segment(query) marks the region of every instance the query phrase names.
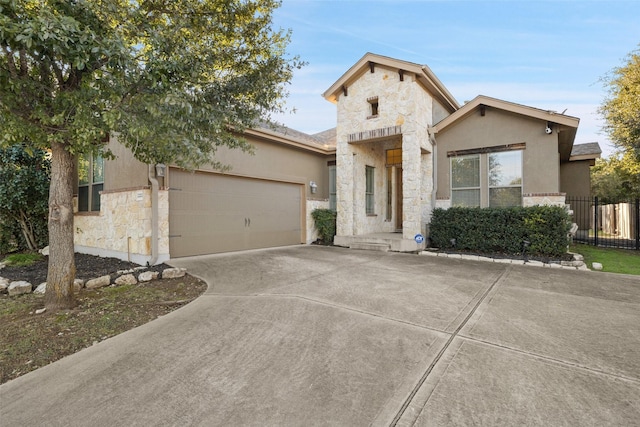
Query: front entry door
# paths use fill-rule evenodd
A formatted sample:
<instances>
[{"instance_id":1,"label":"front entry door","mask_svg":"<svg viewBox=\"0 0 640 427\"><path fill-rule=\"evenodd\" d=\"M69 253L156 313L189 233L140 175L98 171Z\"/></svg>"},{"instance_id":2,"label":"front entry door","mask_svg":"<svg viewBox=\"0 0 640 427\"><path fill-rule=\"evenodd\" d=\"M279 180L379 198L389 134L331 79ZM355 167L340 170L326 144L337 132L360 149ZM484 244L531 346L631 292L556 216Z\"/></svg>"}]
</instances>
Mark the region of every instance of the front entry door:
<instances>
[{"instance_id":1,"label":"front entry door","mask_svg":"<svg viewBox=\"0 0 640 427\"><path fill-rule=\"evenodd\" d=\"M395 194L396 208L396 230L401 231L403 227L403 181L402 179L403 171L402 167L396 167L396 190Z\"/></svg>"}]
</instances>

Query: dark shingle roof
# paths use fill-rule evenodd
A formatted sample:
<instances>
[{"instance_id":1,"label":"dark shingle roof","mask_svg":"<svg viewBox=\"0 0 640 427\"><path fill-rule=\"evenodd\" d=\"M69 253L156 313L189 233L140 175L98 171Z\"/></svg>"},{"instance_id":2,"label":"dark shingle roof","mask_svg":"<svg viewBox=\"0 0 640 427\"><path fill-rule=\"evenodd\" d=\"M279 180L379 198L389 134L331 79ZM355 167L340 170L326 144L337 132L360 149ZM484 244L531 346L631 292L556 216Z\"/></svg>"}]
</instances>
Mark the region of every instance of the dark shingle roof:
<instances>
[{"instance_id":1,"label":"dark shingle roof","mask_svg":"<svg viewBox=\"0 0 640 427\"><path fill-rule=\"evenodd\" d=\"M334 147L336 146L337 134L337 128L332 128L318 133L311 135L316 139L320 141L324 144Z\"/></svg>"},{"instance_id":2,"label":"dark shingle roof","mask_svg":"<svg viewBox=\"0 0 640 427\"><path fill-rule=\"evenodd\" d=\"M572 157L576 156L595 155L599 156L602 152L598 142L594 142L590 143L580 144L573 145L571 155Z\"/></svg>"}]
</instances>

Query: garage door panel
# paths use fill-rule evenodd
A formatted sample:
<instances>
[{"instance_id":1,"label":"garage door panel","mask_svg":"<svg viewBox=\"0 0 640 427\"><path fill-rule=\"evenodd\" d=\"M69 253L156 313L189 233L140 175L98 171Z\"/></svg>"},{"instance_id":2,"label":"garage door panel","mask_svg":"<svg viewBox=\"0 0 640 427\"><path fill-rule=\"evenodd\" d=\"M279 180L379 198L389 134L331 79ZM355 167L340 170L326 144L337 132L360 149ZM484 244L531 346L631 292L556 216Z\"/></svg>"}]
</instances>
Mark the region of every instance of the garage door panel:
<instances>
[{"instance_id":1,"label":"garage door panel","mask_svg":"<svg viewBox=\"0 0 640 427\"><path fill-rule=\"evenodd\" d=\"M188 256L295 244L302 243L301 185L243 178L217 174L191 173L171 168L170 175L170 183L173 190L170 193L170 251L172 257Z\"/></svg>"}]
</instances>

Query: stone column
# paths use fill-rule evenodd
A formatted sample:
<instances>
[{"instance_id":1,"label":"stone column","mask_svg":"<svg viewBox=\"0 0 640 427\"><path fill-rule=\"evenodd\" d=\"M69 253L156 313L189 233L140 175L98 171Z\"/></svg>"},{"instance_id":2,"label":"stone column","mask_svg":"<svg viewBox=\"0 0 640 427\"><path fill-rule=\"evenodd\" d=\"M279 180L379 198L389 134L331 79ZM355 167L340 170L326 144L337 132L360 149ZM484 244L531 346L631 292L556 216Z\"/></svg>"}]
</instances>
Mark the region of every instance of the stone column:
<instances>
[{"instance_id":1,"label":"stone column","mask_svg":"<svg viewBox=\"0 0 640 427\"><path fill-rule=\"evenodd\" d=\"M421 168L422 159L420 145L415 133L403 133L402 141L403 157L403 238L408 239L413 239L415 235L421 232L420 222L422 217L421 212L422 166Z\"/></svg>"},{"instance_id":2,"label":"stone column","mask_svg":"<svg viewBox=\"0 0 640 427\"><path fill-rule=\"evenodd\" d=\"M353 235L353 195L354 191L353 162L353 154L350 145L344 141L340 141L337 145L336 158L337 165L336 170L337 223L336 232L338 236L348 236Z\"/></svg>"}]
</instances>

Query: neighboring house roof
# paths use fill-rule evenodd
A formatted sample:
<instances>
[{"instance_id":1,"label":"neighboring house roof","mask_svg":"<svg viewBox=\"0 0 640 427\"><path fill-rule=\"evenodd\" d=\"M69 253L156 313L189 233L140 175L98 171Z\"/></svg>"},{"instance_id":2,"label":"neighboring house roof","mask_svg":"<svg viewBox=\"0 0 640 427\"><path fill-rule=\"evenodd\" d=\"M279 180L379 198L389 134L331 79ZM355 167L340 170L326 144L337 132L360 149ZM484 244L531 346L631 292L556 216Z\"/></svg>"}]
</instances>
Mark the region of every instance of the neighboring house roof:
<instances>
[{"instance_id":1,"label":"neighboring house roof","mask_svg":"<svg viewBox=\"0 0 640 427\"><path fill-rule=\"evenodd\" d=\"M377 64L401 71L411 73L415 75L417 80L450 112L456 111L460 106L453 96L431 70L428 66L400 60L371 53L367 53L332 85L328 90L323 93L323 97L331 102L336 103L338 95L365 72L369 72L370 64Z\"/></svg>"},{"instance_id":2,"label":"neighboring house roof","mask_svg":"<svg viewBox=\"0 0 640 427\"><path fill-rule=\"evenodd\" d=\"M594 142L588 143L574 145L570 157L570 161L589 160L600 158L602 151L600 147L598 142Z\"/></svg>"},{"instance_id":3,"label":"neighboring house roof","mask_svg":"<svg viewBox=\"0 0 640 427\"><path fill-rule=\"evenodd\" d=\"M488 107L552 123L555 127L554 131L558 132L559 152L560 152L562 161L568 161L570 157L579 122L579 118L567 115L551 110L545 110L514 103L482 95L480 95L468 102L459 109L436 124L432 128L434 133L442 132L479 108Z\"/></svg>"}]
</instances>

